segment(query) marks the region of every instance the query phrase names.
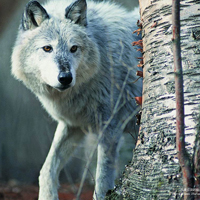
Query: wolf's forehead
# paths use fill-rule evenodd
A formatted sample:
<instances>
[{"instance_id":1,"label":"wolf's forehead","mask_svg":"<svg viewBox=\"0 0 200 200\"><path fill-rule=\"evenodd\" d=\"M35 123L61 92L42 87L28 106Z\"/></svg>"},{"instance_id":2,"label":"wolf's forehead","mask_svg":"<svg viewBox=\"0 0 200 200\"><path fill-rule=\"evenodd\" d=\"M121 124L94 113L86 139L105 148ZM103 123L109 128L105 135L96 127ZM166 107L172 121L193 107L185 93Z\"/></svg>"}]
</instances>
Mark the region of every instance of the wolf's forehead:
<instances>
[{"instance_id":1,"label":"wolf's forehead","mask_svg":"<svg viewBox=\"0 0 200 200\"><path fill-rule=\"evenodd\" d=\"M47 23L46 23L44 28L46 27L48 30L55 34L56 33L61 34L63 32L67 33L67 31L65 30L70 29L73 27L71 26L70 25L70 21L66 19L67 20L62 20L55 18L50 18Z\"/></svg>"},{"instance_id":2,"label":"wolf's forehead","mask_svg":"<svg viewBox=\"0 0 200 200\"><path fill-rule=\"evenodd\" d=\"M40 31L40 36L45 39L45 38L48 39L52 40L53 39L65 38L69 36L71 31L69 25L68 27L67 23L59 22L53 22L49 20L49 22L43 24L43 25Z\"/></svg>"},{"instance_id":3,"label":"wolf's forehead","mask_svg":"<svg viewBox=\"0 0 200 200\"><path fill-rule=\"evenodd\" d=\"M48 22L44 24L43 29L44 32L45 30L50 34L56 35L57 34L62 36L69 35L76 31L77 32L79 32L79 28L74 23L67 19L63 20L58 19L54 18L53 18L49 20L48 21Z\"/></svg>"},{"instance_id":4,"label":"wolf's forehead","mask_svg":"<svg viewBox=\"0 0 200 200\"><path fill-rule=\"evenodd\" d=\"M80 38L84 38L84 32L80 27L73 23L69 20L61 20L63 21L56 19L51 19L49 20L43 24L39 34L41 39L48 41L53 41L53 40L57 41L64 40L65 42L67 41L76 40L80 40Z\"/></svg>"}]
</instances>

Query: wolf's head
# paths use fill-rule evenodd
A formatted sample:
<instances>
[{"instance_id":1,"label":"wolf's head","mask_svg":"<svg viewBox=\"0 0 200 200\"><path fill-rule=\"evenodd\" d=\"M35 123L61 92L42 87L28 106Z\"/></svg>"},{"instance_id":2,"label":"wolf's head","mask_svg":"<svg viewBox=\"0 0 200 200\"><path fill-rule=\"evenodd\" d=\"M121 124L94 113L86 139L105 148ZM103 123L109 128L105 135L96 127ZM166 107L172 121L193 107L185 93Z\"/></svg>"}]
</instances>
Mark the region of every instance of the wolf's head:
<instances>
[{"instance_id":1,"label":"wolf's head","mask_svg":"<svg viewBox=\"0 0 200 200\"><path fill-rule=\"evenodd\" d=\"M81 83L88 80L98 71L99 61L99 55L97 47L93 41L92 36L87 34L87 5L85 0L78 0L65 8L62 17L57 17L50 13L36 1L30 1L27 5L24 12L17 40L13 50L12 61L12 72L16 78L21 80L31 89L36 91L39 85L47 85L60 91L62 91L77 84L83 84Z\"/></svg>"}]
</instances>

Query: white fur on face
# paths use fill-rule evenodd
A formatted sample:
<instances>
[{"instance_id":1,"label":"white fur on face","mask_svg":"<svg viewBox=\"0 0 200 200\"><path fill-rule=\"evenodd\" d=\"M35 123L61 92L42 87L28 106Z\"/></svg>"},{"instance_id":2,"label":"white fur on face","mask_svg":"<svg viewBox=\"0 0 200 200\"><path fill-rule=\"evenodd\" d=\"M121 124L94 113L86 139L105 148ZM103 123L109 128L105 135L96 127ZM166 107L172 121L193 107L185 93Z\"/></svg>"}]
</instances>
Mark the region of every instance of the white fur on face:
<instances>
[{"instance_id":1,"label":"white fur on face","mask_svg":"<svg viewBox=\"0 0 200 200\"><path fill-rule=\"evenodd\" d=\"M59 69L57 65L57 63L55 63L55 61L50 57L52 56L47 56L47 57L41 60L40 63L40 67L39 65L42 80L48 85L52 86L53 87L57 87L61 86L60 82L58 81Z\"/></svg>"},{"instance_id":2,"label":"white fur on face","mask_svg":"<svg viewBox=\"0 0 200 200\"><path fill-rule=\"evenodd\" d=\"M39 68L40 68L41 77L44 82L48 85L52 87L57 88L62 87L62 85L58 80L58 76L60 72L58 63L56 63L56 60L52 59L50 55L50 58L47 57L47 58L41 60L40 63L41 64ZM70 70L70 71L72 74L72 81L69 86L71 87L75 85L76 79L76 72L74 68L72 67ZM68 72L67 70L66 72Z\"/></svg>"},{"instance_id":3,"label":"white fur on face","mask_svg":"<svg viewBox=\"0 0 200 200\"><path fill-rule=\"evenodd\" d=\"M72 80L71 84L70 85L71 87L75 85L76 81L76 70L72 67L70 71L71 71L73 79Z\"/></svg>"}]
</instances>

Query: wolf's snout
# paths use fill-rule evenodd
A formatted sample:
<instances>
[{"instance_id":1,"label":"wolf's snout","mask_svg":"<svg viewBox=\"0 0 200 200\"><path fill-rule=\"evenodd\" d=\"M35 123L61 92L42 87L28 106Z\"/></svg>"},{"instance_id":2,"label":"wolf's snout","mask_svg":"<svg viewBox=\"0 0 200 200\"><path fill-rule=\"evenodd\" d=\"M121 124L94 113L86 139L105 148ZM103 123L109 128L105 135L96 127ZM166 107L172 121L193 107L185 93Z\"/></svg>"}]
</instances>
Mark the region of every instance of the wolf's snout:
<instances>
[{"instance_id":1,"label":"wolf's snout","mask_svg":"<svg viewBox=\"0 0 200 200\"><path fill-rule=\"evenodd\" d=\"M70 72L60 72L58 76L58 80L61 84L67 86L65 85L69 85L72 81L73 77L72 79L72 73Z\"/></svg>"}]
</instances>

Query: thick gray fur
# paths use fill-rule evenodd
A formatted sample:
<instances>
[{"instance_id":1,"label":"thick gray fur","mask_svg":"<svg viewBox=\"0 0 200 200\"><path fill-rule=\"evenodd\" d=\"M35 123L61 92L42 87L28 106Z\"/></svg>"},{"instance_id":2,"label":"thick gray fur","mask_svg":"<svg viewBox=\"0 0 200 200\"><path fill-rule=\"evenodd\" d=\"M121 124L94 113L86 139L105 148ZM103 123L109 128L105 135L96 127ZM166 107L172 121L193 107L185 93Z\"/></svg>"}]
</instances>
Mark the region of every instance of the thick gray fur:
<instances>
[{"instance_id":1,"label":"thick gray fur","mask_svg":"<svg viewBox=\"0 0 200 200\"><path fill-rule=\"evenodd\" d=\"M32 1L28 3L25 9L16 42L13 49L12 60L12 73L15 77L23 82L38 98L47 111L58 123L58 125L51 148L40 173L39 181L40 187L39 196L39 200L58 200L57 189L59 185L58 177L61 170L75 148L77 143L83 140L84 135L88 132L99 133L98 148L97 146L98 154L94 199L103 200L105 197L106 192L114 187L115 170L118 153L117 151L120 138L123 132L130 132L135 135L135 117L133 114L136 108L134 97L141 95L142 87L142 80L136 81L137 61L137 57L142 56L131 45L132 41L136 41L140 38L131 33L137 29L136 24L138 17L138 13L129 12L118 6L107 2L95 3L90 1L80 0L75 1L69 0L52 0L42 6L38 2ZM62 83L59 78L61 72L71 78L67 85Z\"/></svg>"}]
</instances>

